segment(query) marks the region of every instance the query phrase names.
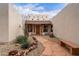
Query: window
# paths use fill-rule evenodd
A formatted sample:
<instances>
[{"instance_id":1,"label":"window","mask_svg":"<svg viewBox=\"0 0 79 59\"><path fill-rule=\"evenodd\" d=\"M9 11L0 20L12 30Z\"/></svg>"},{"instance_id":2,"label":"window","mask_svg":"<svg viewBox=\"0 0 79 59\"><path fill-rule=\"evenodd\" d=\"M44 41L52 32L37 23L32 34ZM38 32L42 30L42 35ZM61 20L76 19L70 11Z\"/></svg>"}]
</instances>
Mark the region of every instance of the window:
<instances>
[{"instance_id":1,"label":"window","mask_svg":"<svg viewBox=\"0 0 79 59\"><path fill-rule=\"evenodd\" d=\"M28 32L32 32L32 25L28 25Z\"/></svg>"},{"instance_id":2,"label":"window","mask_svg":"<svg viewBox=\"0 0 79 59\"><path fill-rule=\"evenodd\" d=\"M48 26L46 25L44 25L44 29L43 32L48 32Z\"/></svg>"}]
</instances>

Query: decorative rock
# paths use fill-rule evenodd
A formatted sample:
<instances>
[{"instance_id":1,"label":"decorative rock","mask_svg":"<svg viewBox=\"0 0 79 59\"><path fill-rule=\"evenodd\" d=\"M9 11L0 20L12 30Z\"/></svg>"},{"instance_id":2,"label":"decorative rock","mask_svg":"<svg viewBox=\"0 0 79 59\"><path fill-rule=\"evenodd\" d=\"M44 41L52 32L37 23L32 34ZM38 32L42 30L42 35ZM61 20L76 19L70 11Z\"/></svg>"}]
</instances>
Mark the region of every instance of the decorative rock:
<instances>
[{"instance_id":1,"label":"decorative rock","mask_svg":"<svg viewBox=\"0 0 79 59\"><path fill-rule=\"evenodd\" d=\"M23 56L25 52L23 51L21 51L20 54L20 56Z\"/></svg>"},{"instance_id":2,"label":"decorative rock","mask_svg":"<svg viewBox=\"0 0 79 59\"><path fill-rule=\"evenodd\" d=\"M10 51L8 55L11 56L13 56L17 54L19 52L16 50L12 50L14 51Z\"/></svg>"},{"instance_id":3,"label":"decorative rock","mask_svg":"<svg viewBox=\"0 0 79 59\"><path fill-rule=\"evenodd\" d=\"M35 42L32 43L35 45L37 45L37 43Z\"/></svg>"},{"instance_id":4,"label":"decorative rock","mask_svg":"<svg viewBox=\"0 0 79 59\"><path fill-rule=\"evenodd\" d=\"M33 37L32 36L33 40L37 40L35 39L37 38Z\"/></svg>"},{"instance_id":5,"label":"decorative rock","mask_svg":"<svg viewBox=\"0 0 79 59\"><path fill-rule=\"evenodd\" d=\"M29 52L28 48L27 51L26 49L24 55L27 55Z\"/></svg>"},{"instance_id":6,"label":"decorative rock","mask_svg":"<svg viewBox=\"0 0 79 59\"><path fill-rule=\"evenodd\" d=\"M33 50L33 46L31 46L30 49Z\"/></svg>"},{"instance_id":7,"label":"decorative rock","mask_svg":"<svg viewBox=\"0 0 79 59\"><path fill-rule=\"evenodd\" d=\"M33 43L29 46L33 46L35 44Z\"/></svg>"},{"instance_id":8,"label":"decorative rock","mask_svg":"<svg viewBox=\"0 0 79 59\"><path fill-rule=\"evenodd\" d=\"M20 55L19 51L16 55L16 56L20 56Z\"/></svg>"},{"instance_id":9,"label":"decorative rock","mask_svg":"<svg viewBox=\"0 0 79 59\"><path fill-rule=\"evenodd\" d=\"M29 47L29 49L28 47L29 53L32 49Z\"/></svg>"},{"instance_id":10,"label":"decorative rock","mask_svg":"<svg viewBox=\"0 0 79 59\"><path fill-rule=\"evenodd\" d=\"M21 56L25 56L31 51L36 48L37 48L37 44L38 40L37 42L36 38L33 37L34 42L32 43L28 49L18 52L17 50L16 54L13 50L12 53L10 51L9 56L11 54L12 55ZM21 46L18 44L16 44L16 46ZM16 50L15 49L15 51L16 51ZM14 53L13 54L13 52L14 52Z\"/></svg>"},{"instance_id":11,"label":"decorative rock","mask_svg":"<svg viewBox=\"0 0 79 59\"><path fill-rule=\"evenodd\" d=\"M36 43L39 41L35 40Z\"/></svg>"},{"instance_id":12,"label":"decorative rock","mask_svg":"<svg viewBox=\"0 0 79 59\"><path fill-rule=\"evenodd\" d=\"M36 45L35 45L32 46L34 50L36 47Z\"/></svg>"}]
</instances>

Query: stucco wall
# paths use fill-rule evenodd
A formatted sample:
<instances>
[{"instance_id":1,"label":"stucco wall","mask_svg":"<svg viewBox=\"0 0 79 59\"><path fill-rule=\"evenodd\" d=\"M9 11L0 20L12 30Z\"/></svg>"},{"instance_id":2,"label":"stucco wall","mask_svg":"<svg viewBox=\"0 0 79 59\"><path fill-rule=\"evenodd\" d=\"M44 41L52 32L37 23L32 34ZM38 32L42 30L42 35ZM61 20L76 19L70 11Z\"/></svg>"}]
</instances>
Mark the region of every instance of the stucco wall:
<instances>
[{"instance_id":1,"label":"stucco wall","mask_svg":"<svg viewBox=\"0 0 79 59\"><path fill-rule=\"evenodd\" d=\"M15 39L18 35L23 35L23 31L22 22L22 18L20 14L18 14L12 5L13 4L9 4L9 41L11 41Z\"/></svg>"},{"instance_id":2,"label":"stucco wall","mask_svg":"<svg viewBox=\"0 0 79 59\"><path fill-rule=\"evenodd\" d=\"M53 31L55 36L59 38L73 42L77 44L79 44L79 4L70 4L68 5L56 16L52 19L53 27Z\"/></svg>"},{"instance_id":3,"label":"stucco wall","mask_svg":"<svg viewBox=\"0 0 79 59\"><path fill-rule=\"evenodd\" d=\"M8 4L6 3L0 3L0 42L8 42L9 41L8 38Z\"/></svg>"}]
</instances>

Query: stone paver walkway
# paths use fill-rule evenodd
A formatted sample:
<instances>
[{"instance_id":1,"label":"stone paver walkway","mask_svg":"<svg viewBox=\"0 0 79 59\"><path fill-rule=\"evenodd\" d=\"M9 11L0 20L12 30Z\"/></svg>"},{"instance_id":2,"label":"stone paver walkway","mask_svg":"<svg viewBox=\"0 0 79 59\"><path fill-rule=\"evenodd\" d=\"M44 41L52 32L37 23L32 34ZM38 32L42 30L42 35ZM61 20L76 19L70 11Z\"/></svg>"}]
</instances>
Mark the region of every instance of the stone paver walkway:
<instances>
[{"instance_id":1,"label":"stone paver walkway","mask_svg":"<svg viewBox=\"0 0 79 59\"><path fill-rule=\"evenodd\" d=\"M42 54L40 55L47 56L69 56L70 55L67 50L60 46L60 45L53 41L49 40L47 40L51 38L47 38L43 36L33 36L36 37L37 40L42 43L45 48Z\"/></svg>"}]
</instances>

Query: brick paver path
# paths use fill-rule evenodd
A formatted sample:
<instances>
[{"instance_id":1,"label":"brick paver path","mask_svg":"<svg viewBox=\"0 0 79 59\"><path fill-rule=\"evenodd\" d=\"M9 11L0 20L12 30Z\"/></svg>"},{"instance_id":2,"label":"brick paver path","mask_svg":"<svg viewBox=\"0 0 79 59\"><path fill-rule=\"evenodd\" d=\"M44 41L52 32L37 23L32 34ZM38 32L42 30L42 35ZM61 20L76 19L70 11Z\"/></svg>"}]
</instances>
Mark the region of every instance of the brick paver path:
<instances>
[{"instance_id":1,"label":"brick paver path","mask_svg":"<svg viewBox=\"0 0 79 59\"><path fill-rule=\"evenodd\" d=\"M43 36L35 36L38 41L42 43L45 48L42 54L40 55L47 56L66 56L70 55L67 50L60 46L60 45L53 41L49 40L47 40L51 38L47 38Z\"/></svg>"}]
</instances>

